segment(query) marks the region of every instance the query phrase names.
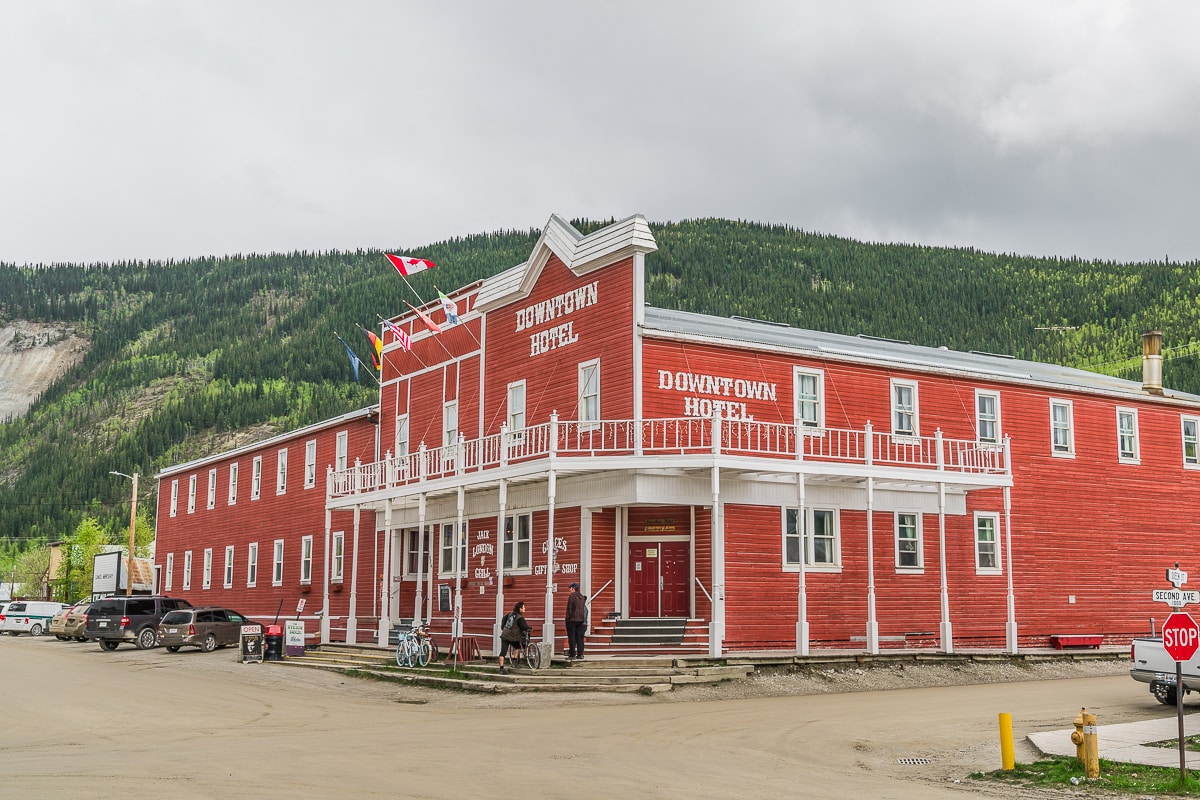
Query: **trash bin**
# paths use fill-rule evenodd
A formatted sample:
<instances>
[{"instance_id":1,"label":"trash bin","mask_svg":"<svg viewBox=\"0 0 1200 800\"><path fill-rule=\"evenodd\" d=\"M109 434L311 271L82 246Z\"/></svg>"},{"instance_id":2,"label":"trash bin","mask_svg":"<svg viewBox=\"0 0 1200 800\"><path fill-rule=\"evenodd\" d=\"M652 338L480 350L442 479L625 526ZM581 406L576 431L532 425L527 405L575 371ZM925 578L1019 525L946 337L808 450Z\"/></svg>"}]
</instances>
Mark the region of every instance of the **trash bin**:
<instances>
[{"instance_id":1,"label":"trash bin","mask_svg":"<svg viewBox=\"0 0 1200 800\"><path fill-rule=\"evenodd\" d=\"M282 632L282 626L276 625L271 625L266 628L264 655L265 660L272 661L282 660L283 646L284 638Z\"/></svg>"}]
</instances>

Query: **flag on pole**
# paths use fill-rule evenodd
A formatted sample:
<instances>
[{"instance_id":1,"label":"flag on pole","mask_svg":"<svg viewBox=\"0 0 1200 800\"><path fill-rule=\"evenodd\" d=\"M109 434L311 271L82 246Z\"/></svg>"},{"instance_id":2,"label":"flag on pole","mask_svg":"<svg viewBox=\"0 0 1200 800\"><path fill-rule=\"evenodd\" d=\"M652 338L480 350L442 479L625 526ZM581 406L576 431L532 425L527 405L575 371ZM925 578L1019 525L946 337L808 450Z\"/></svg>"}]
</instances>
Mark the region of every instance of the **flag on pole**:
<instances>
[{"instance_id":1,"label":"flag on pole","mask_svg":"<svg viewBox=\"0 0 1200 800\"><path fill-rule=\"evenodd\" d=\"M373 332L359 326L361 330L371 343L371 355L374 366L377 371L381 369L382 345L382 340L377 336Z\"/></svg>"},{"instance_id":2,"label":"flag on pole","mask_svg":"<svg viewBox=\"0 0 1200 800\"><path fill-rule=\"evenodd\" d=\"M359 359L349 344L344 341L341 336L335 333L335 335L344 346L351 363L355 381L359 382Z\"/></svg>"},{"instance_id":3,"label":"flag on pole","mask_svg":"<svg viewBox=\"0 0 1200 800\"><path fill-rule=\"evenodd\" d=\"M443 310L446 316L446 322L447 326L454 326L460 323L456 302L452 300L439 290L438 292L442 305Z\"/></svg>"},{"instance_id":4,"label":"flag on pole","mask_svg":"<svg viewBox=\"0 0 1200 800\"><path fill-rule=\"evenodd\" d=\"M407 277L411 276L419 272L435 267L435 264L430 260L407 256L388 254L385 253L385 256L402 276Z\"/></svg>"},{"instance_id":5,"label":"flag on pole","mask_svg":"<svg viewBox=\"0 0 1200 800\"><path fill-rule=\"evenodd\" d=\"M412 347L411 337L402 329L389 320L384 320L384 323L393 334L396 340L405 351L411 351Z\"/></svg>"},{"instance_id":6,"label":"flag on pole","mask_svg":"<svg viewBox=\"0 0 1200 800\"><path fill-rule=\"evenodd\" d=\"M405 301L406 305L415 312L418 317L426 326L430 330L437 335L442 332L442 328L437 324L427 315L415 307Z\"/></svg>"}]
</instances>

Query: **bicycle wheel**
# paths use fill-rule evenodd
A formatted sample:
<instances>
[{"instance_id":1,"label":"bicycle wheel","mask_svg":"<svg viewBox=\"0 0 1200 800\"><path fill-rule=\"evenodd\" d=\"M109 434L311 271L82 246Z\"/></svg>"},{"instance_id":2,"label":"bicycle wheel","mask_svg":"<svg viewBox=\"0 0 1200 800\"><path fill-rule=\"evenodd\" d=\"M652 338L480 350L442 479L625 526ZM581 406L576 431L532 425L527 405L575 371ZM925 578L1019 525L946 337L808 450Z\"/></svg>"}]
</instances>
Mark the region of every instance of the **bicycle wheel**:
<instances>
[{"instance_id":1,"label":"bicycle wheel","mask_svg":"<svg viewBox=\"0 0 1200 800\"><path fill-rule=\"evenodd\" d=\"M411 666L407 645L407 639L401 638L398 643L396 651L396 662L398 667L404 667Z\"/></svg>"},{"instance_id":2,"label":"bicycle wheel","mask_svg":"<svg viewBox=\"0 0 1200 800\"><path fill-rule=\"evenodd\" d=\"M432 648L427 640L422 640L417 648L416 657L417 664L422 667L428 666L432 653Z\"/></svg>"},{"instance_id":3,"label":"bicycle wheel","mask_svg":"<svg viewBox=\"0 0 1200 800\"><path fill-rule=\"evenodd\" d=\"M435 662L440 658L440 652L436 640L430 637L425 640L429 645L431 650L430 661Z\"/></svg>"},{"instance_id":4,"label":"bicycle wheel","mask_svg":"<svg viewBox=\"0 0 1200 800\"><path fill-rule=\"evenodd\" d=\"M535 670L540 669L541 663L541 650L537 643L530 642L525 645L524 654L526 662L530 669Z\"/></svg>"}]
</instances>

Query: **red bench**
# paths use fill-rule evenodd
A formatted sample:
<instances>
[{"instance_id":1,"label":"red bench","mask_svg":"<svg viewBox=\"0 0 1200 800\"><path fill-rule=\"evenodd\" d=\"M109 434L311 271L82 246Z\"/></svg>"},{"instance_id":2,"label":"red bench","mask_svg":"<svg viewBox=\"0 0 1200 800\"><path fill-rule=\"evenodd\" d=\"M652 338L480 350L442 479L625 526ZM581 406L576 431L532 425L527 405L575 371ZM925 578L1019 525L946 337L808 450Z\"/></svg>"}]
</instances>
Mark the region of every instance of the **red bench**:
<instances>
[{"instance_id":1,"label":"red bench","mask_svg":"<svg viewBox=\"0 0 1200 800\"><path fill-rule=\"evenodd\" d=\"M1103 638L1103 634L1052 634L1049 638L1055 649L1061 650L1068 647L1086 647L1099 649L1102 643Z\"/></svg>"}]
</instances>

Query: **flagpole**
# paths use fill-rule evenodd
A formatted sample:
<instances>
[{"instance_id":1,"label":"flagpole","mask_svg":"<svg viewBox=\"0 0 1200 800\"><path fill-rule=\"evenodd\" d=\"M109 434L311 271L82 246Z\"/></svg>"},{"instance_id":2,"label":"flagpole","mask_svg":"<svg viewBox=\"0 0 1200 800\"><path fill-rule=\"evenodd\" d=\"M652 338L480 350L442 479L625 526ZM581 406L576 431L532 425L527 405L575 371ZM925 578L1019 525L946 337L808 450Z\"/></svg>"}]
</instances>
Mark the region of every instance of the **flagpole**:
<instances>
[{"instance_id":1,"label":"flagpole","mask_svg":"<svg viewBox=\"0 0 1200 800\"><path fill-rule=\"evenodd\" d=\"M426 369L428 365L426 365L412 349L406 348L401 345L404 350L412 355L414 359L418 361L422 369ZM386 324L389 322L376 312L377 319Z\"/></svg>"},{"instance_id":2,"label":"flagpole","mask_svg":"<svg viewBox=\"0 0 1200 800\"><path fill-rule=\"evenodd\" d=\"M357 354L340 335L337 331L334 331L335 336L354 356L354 357L360 366L364 367L368 366L361 359ZM378 376L372 375L372 377L377 381L377 387L382 387Z\"/></svg>"}]
</instances>

